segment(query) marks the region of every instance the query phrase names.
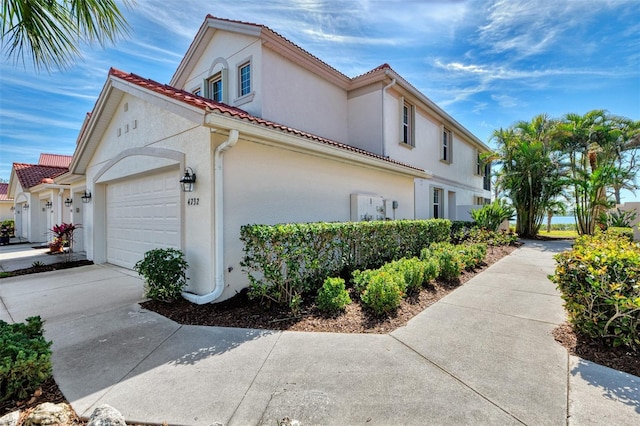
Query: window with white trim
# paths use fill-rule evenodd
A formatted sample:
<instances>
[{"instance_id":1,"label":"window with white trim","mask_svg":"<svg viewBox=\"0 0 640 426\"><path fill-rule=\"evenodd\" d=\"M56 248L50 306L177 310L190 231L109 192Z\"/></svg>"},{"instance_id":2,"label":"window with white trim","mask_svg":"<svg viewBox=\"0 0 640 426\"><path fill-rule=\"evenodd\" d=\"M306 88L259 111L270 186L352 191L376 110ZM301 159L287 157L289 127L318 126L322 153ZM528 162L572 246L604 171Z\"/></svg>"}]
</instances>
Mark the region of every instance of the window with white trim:
<instances>
[{"instance_id":1,"label":"window with white trim","mask_svg":"<svg viewBox=\"0 0 640 426\"><path fill-rule=\"evenodd\" d=\"M404 97L400 97L400 114L401 120L400 143L405 144L412 147L415 147L415 106L410 103L405 101Z\"/></svg>"},{"instance_id":2,"label":"window with white trim","mask_svg":"<svg viewBox=\"0 0 640 426\"><path fill-rule=\"evenodd\" d=\"M201 87L199 87L195 88L192 92L193 94L198 96L202 96L202 91Z\"/></svg>"},{"instance_id":3,"label":"window with white trim","mask_svg":"<svg viewBox=\"0 0 640 426\"><path fill-rule=\"evenodd\" d=\"M441 218L442 216L442 196L443 190L440 188L434 188L433 191L433 218Z\"/></svg>"},{"instance_id":4,"label":"window with white trim","mask_svg":"<svg viewBox=\"0 0 640 426\"><path fill-rule=\"evenodd\" d=\"M482 160L481 155L479 151L476 151L476 159L475 174L479 176L484 176L484 170L485 172L484 163Z\"/></svg>"},{"instance_id":5,"label":"window with white trim","mask_svg":"<svg viewBox=\"0 0 640 426\"><path fill-rule=\"evenodd\" d=\"M453 140L452 133L448 128L442 127L441 154L441 160L448 163L452 163L452 150Z\"/></svg>"},{"instance_id":6,"label":"window with white trim","mask_svg":"<svg viewBox=\"0 0 640 426\"><path fill-rule=\"evenodd\" d=\"M248 95L251 93L251 62L249 61L242 64L238 67L238 81L239 85L238 90L238 94L240 97Z\"/></svg>"},{"instance_id":7,"label":"window with white trim","mask_svg":"<svg viewBox=\"0 0 640 426\"><path fill-rule=\"evenodd\" d=\"M222 72L220 72L207 79L208 97L210 99L219 102L223 102L223 83Z\"/></svg>"}]
</instances>

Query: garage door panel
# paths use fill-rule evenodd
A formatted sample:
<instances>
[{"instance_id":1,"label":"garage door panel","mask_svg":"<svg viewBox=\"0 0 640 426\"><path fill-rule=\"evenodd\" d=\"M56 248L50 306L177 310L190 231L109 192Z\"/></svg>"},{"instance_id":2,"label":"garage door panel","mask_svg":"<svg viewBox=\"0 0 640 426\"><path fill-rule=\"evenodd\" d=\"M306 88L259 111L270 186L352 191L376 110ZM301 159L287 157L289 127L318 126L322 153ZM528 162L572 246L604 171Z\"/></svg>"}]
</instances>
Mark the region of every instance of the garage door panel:
<instances>
[{"instance_id":1,"label":"garage door panel","mask_svg":"<svg viewBox=\"0 0 640 426\"><path fill-rule=\"evenodd\" d=\"M156 248L179 247L180 238L179 205L179 171L171 171L110 184L107 189L107 261L114 264L130 268L142 257L146 251Z\"/></svg>"}]
</instances>

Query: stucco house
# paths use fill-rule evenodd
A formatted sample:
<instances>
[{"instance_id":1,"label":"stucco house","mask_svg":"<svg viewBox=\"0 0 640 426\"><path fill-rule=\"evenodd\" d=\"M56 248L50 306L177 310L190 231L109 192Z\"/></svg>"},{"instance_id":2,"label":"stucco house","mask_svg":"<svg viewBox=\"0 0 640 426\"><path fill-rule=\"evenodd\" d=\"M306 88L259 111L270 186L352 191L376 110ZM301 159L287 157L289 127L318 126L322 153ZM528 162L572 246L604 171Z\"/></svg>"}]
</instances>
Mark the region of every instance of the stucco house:
<instances>
[{"instance_id":1,"label":"stucco house","mask_svg":"<svg viewBox=\"0 0 640 426\"><path fill-rule=\"evenodd\" d=\"M13 207L13 199L9 198L8 193L8 183L0 183L0 222L7 220L14 220Z\"/></svg>"},{"instance_id":2,"label":"stucco house","mask_svg":"<svg viewBox=\"0 0 640 426\"><path fill-rule=\"evenodd\" d=\"M484 166L477 159L488 147L386 64L355 78L348 77L265 26L207 16L168 86L127 72L111 69L93 110L82 127L68 172L55 181L68 186L74 202L80 193L88 197L82 215L86 255L96 263L107 262L130 268L152 247L182 248L190 265L186 298L197 303L225 300L249 283L239 264L243 254L238 235L243 224L378 219L404 219L442 217L461 220L471 206L490 198Z\"/></svg>"},{"instance_id":3,"label":"stucco house","mask_svg":"<svg viewBox=\"0 0 640 426\"><path fill-rule=\"evenodd\" d=\"M57 183L55 179L68 172L68 167L72 159L71 155L51 154L42 153L37 164L13 163L11 174L8 186L8 196L13 199L13 217L15 221L15 233L16 237L35 243L45 243L53 237L49 231L56 224L70 221L70 214L64 203L69 197L69 186Z\"/></svg>"}]
</instances>

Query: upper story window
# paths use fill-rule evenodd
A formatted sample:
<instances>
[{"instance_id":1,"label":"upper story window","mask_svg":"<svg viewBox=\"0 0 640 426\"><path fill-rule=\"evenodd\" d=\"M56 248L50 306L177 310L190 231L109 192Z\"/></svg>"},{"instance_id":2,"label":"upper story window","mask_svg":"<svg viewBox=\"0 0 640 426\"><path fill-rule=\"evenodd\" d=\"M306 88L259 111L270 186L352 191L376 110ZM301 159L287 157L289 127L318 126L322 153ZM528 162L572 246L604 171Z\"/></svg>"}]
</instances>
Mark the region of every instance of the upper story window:
<instances>
[{"instance_id":1,"label":"upper story window","mask_svg":"<svg viewBox=\"0 0 640 426\"><path fill-rule=\"evenodd\" d=\"M448 163L452 163L452 147L453 143L452 132L446 128L443 127L442 133L441 150L441 160Z\"/></svg>"},{"instance_id":2,"label":"upper story window","mask_svg":"<svg viewBox=\"0 0 640 426\"><path fill-rule=\"evenodd\" d=\"M208 92L208 97L213 100L219 102L223 102L223 83L222 72L216 74L207 80Z\"/></svg>"},{"instance_id":3,"label":"upper story window","mask_svg":"<svg viewBox=\"0 0 640 426\"><path fill-rule=\"evenodd\" d=\"M401 116L401 127L400 142L407 145L414 147L415 145L415 106L403 100L405 98L401 98L401 108L400 112Z\"/></svg>"},{"instance_id":4,"label":"upper story window","mask_svg":"<svg viewBox=\"0 0 640 426\"><path fill-rule=\"evenodd\" d=\"M249 95L251 92L251 62L246 62L238 67L239 94L240 98L242 96Z\"/></svg>"},{"instance_id":5,"label":"upper story window","mask_svg":"<svg viewBox=\"0 0 640 426\"><path fill-rule=\"evenodd\" d=\"M479 151L476 152L476 157L475 174L479 176L483 176L484 174L484 167L482 159Z\"/></svg>"},{"instance_id":6,"label":"upper story window","mask_svg":"<svg viewBox=\"0 0 640 426\"><path fill-rule=\"evenodd\" d=\"M202 89L199 87L195 89L191 92L195 95L198 96L202 96Z\"/></svg>"},{"instance_id":7,"label":"upper story window","mask_svg":"<svg viewBox=\"0 0 640 426\"><path fill-rule=\"evenodd\" d=\"M491 163L489 162L484 165L483 187L484 191L485 190L491 191Z\"/></svg>"}]
</instances>

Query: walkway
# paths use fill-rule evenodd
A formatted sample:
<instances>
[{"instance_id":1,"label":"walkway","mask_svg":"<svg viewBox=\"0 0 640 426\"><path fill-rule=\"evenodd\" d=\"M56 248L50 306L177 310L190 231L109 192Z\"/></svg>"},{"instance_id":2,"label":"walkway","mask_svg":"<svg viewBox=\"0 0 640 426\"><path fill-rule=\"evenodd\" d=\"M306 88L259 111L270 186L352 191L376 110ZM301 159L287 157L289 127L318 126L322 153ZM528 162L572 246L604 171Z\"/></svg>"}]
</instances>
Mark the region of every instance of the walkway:
<instances>
[{"instance_id":1,"label":"walkway","mask_svg":"<svg viewBox=\"0 0 640 426\"><path fill-rule=\"evenodd\" d=\"M0 280L0 318L19 321L35 313L46 318L47 337L53 340L54 376L79 415L89 415L95 406L106 402L121 411L129 421L197 425L272 425L287 416L303 425L476 424L577 425L595 424L636 425L640 423L640 378L612 370L571 356L552 338L551 331L564 320L562 302L552 283L545 277L554 270L553 254L569 247L563 242L529 242L522 248L508 256L389 335L355 335L266 331L215 327L181 326L139 306L142 285L130 270L97 265L35 275Z\"/></svg>"}]
</instances>

